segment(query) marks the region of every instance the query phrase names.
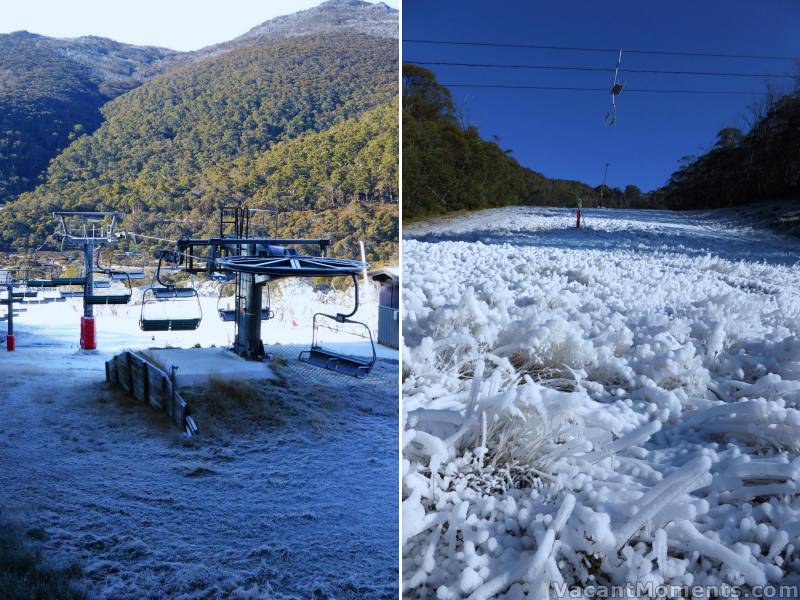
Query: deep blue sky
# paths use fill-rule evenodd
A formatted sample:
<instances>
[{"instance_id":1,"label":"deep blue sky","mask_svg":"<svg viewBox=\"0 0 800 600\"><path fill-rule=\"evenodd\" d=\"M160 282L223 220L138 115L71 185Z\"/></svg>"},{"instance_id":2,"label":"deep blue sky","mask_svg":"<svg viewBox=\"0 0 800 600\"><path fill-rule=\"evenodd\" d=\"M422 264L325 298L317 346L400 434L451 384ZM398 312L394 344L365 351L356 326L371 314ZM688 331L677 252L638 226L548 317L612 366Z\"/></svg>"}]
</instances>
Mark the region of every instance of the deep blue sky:
<instances>
[{"instance_id":1,"label":"deep blue sky","mask_svg":"<svg viewBox=\"0 0 800 600\"><path fill-rule=\"evenodd\" d=\"M550 177L578 179L595 186L601 182L604 162L610 162L608 184L621 187L631 182L646 191L664 184L682 156L702 153L712 145L717 131L726 126L743 126L755 97L624 93L618 98L618 124L611 130L602 123L611 101L606 92L580 92L452 88L456 104L486 139L497 134L503 148L512 148L519 162ZM800 56L800 3L795 0L729 0L648 2L628 0L599 2L568 0L557 2L462 0L406 0L403 4L403 39L415 38L609 48L629 48L743 54ZM623 77L629 88L650 88L765 91L766 80L759 78L708 77L624 73L625 67L702 71L724 71L766 73L798 73L798 64L788 61L740 60L623 54ZM403 61L431 60L614 67L616 56L609 54L403 43ZM611 87L611 75L604 73L486 69L436 66L431 68L441 83L487 83ZM773 80L788 87L787 79Z\"/></svg>"}]
</instances>

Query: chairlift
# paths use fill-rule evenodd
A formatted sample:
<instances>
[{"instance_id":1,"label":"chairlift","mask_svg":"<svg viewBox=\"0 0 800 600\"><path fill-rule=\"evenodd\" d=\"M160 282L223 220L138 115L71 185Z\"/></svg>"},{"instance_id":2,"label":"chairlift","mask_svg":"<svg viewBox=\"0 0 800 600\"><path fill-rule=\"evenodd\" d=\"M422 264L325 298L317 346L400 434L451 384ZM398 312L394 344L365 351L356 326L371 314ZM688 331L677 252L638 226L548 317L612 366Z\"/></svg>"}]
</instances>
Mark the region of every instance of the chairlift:
<instances>
[{"instance_id":1,"label":"chairlift","mask_svg":"<svg viewBox=\"0 0 800 600\"><path fill-rule=\"evenodd\" d=\"M112 279L118 279L122 277L124 272L132 280L143 280L145 277L145 263L146 261L144 253L137 250L132 251L127 251L114 254L112 260L116 259L123 263L123 268L124 269L113 271L111 274ZM131 266L124 264L126 262L131 262L131 259L136 259L136 263L142 263L135 266Z\"/></svg>"},{"instance_id":2,"label":"chairlift","mask_svg":"<svg viewBox=\"0 0 800 600\"><path fill-rule=\"evenodd\" d=\"M165 253L162 252L153 279L153 283L143 291L139 326L144 331L192 331L198 328L202 319L202 308L197 290L193 287L180 287L172 283L162 281L161 276L162 263ZM172 309L190 304L196 305L193 317L152 316L152 309L153 305L161 305L163 310L165 304ZM146 311L147 306L152 308Z\"/></svg>"},{"instance_id":3,"label":"chairlift","mask_svg":"<svg viewBox=\"0 0 800 600\"><path fill-rule=\"evenodd\" d=\"M231 281L225 281L220 287L220 291L217 304L217 311L221 320L225 322L234 322L236 319L236 308L226 308L222 306L223 294L225 287L236 282ZM265 285L266 291L266 306L261 308L261 320L264 321L274 318L274 313L271 308L270 303L270 295L268 285Z\"/></svg>"},{"instance_id":4,"label":"chairlift","mask_svg":"<svg viewBox=\"0 0 800 600\"><path fill-rule=\"evenodd\" d=\"M111 281L120 281L141 280L145 278L144 267L144 258L142 254L142 264L141 268L131 268L115 269L113 265L114 258L136 256L141 254L137 252L128 252L116 253L109 261L108 265L101 264L101 252L96 252L95 267L96 272L106 275Z\"/></svg>"},{"instance_id":5,"label":"chairlift","mask_svg":"<svg viewBox=\"0 0 800 600\"><path fill-rule=\"evenodd\" d=\"M128 304L132 296L132 289L129 277L126 281L125 291L121 293L112 293L98 294L93 292L92 294L84 294L84 303L90 305L117 305ZM110 282L97 281L93 286L102 289L106 289L110 287ZM102 285L104 283L109 285Z\"/></svg>"},{"instance_id":6,"label":"chairlift","mask_svg":"<svg viewBox=\"0 0 800 600\"><path fill-rule=\"evenodd\" d=\"M351 318L359 309L358 276L353 272L352 277L354 285L355 305L351 312L344 314L339 312L334 315L323 313L315 313L312 322L312 344L310 349L301 352L298 357L300 361L332 371L358 378L365 378L372 369L377 359L375 347L369 327L364 323ZM319 328L326 328L340 333L339 327L332 327L322 324L325 320L332 321L338 324L355 324L366 331L366 335L354 333L351 334L369 341L371 348L371 357L356 356L335 351L322 345L319 340Z\"/></svg>"},{"instance_id":7,"label":"chairlift","mask_svg":"<svg viewBox=\"0 0 800 600\"><path fill-rule=\"evenodd\" d=\"M235 284L235 282L229 281L223 281L221 283L217 305L217 311L221 320L225 322L231 322L235 321L236 313L235 308L224 308L221 306L222 302L224 289L228 285Z\"/></svg>"},{"instance_id":8,"label":"chairlift","mask_svg":"<svg viewBox=\"0 0 800 600\"><path fill-rule=\"evenodd\" d=\"M37 260L31 260L24 272L23 277L24 285L29 288L34 288L55 287L51 280L55 272L55 260L46 268L44 264Z\"/></svg>"},{"instance_id":9,"label":"chairlift","mask_svg":"<svg viewBox=\"0 0 800 600\"><path fill-rule=\"evenodd\" d=\"M625 85L619 78L619 72L622 56L622 49L619 49L618 58L614 74L614 78L611 90L611 109L605 116L605 124L612 129L616 124L616 98L623 90Z\"/></svg>"},{"instance_id":10,"label":"chairlift","mask_svg":"<svg viewBox=\"0 0 800 600\"><path fill-rule=\"evenodd\" d=\"M78 276L56 276L56 263L53 259L49 269L49 277L34 278L26 277L26 285L29 287L50 287L73 286L85 286L86 279L84 275Z\"/></svg>"}]
</instances>

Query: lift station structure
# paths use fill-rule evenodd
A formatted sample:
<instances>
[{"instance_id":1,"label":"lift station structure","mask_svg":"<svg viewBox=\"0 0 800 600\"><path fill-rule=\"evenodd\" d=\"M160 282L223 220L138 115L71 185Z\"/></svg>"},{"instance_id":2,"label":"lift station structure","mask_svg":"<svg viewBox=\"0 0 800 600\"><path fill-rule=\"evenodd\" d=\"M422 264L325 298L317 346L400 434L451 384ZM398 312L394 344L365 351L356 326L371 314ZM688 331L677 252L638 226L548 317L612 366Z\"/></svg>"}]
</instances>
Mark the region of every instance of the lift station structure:
<instances>
[{"instance_id":1,"label":"lift station structure","mask_svg":"<svg viewBox=\"0 0 800 600\"><path fill-rule=\"evenodd\" d=\"M377 359L370 329L365 324L352 318L359 308L358 276L367 270L368 264L358 260L328 257L327 251L332 241L324 238L309 239L253 237L250 230L252 210L246 207L222 206L220 212L218 236L205 238L182 238L177 240L175 253L167 254L183 270L193 275L203 273L210 278L235 282L235 305L233 317L235 325L233 352L249 360L260 360L266 356L261 334L262 321L268 319L271 314L270 308L263 306L264 288L271 282L290 277L351 277L354 284L355 306L347 313L318 313L313 316L311 349L301 352L298 358L313 365L356 377L366 377ZM317 334L320 323L325 318L341 324L347 323L354 324L364 329L371 348L371 357L358 357L334 351L321 345ZM318 254L300 253L290 245L317 249Z\"/></svg>"},{"instance_id":2,"label":"lift station structure","mask_svg":"<svg viewBox=\"0 0 800 600\"><path fill-rule=\"evenodd\" d=\"M114 267L113 259L103 266L100 256L104 248L115 248L121 240L155 240L167 247L158 251L158 260L151 285L143 287L139 325L143 331L190 331L198 328L202 319L202 307L197 289L168 280L165 271L183 272L194 277L201 274L224 285L235 284L234 310L218 310L221 319L235 322L233 352L248 360L262 360L267 356L261 334L262 321L272 318L271 307L263 305L264 292L270 282L291 277L315 278L349 276L354 284L355 306L349 312L317 313L313 316L311 348L300 353L299 360L336 372L361 378L370 372L376 361L374 341L367 324L352 319L359 307L358 276L366 271L368 264L362 261L326 256L331 240L323 238L301 239L251 236L251 217L254 211L246 207L222 206L220 210L218 235L207 237L190 237L171 240L120 230L121 213L84 211L52 213L58 224L55 234L61 238L61 249L71 246L82 249L83 271L81 275L55 273L55 260L48 276L33 277L28 271L21 283L30 288L80 288L80 292L61 292L61 297L81 296L83 304L81 322L80 347L84 350L96 350L95 305L128 304L132 297L131 279L144 279L144 268L133 270ZM319 341L318 330L325 319L362 328L365 333L359 336L369 341L371 352L370 356L354 356L323 346ZM195 305L195 313L153 316L149 311L158 303L187 306L187 301ZM113 281L125 286L122 291L97 291L110 286ZM15 296L13 281L8 288L10 313ZM96 280L94 274L104 274L108 279ZM41 265L34 259L32 269L40 269ZM126 256L134 253L127 252L116 256Z\"/></svg>"}]
</instances>

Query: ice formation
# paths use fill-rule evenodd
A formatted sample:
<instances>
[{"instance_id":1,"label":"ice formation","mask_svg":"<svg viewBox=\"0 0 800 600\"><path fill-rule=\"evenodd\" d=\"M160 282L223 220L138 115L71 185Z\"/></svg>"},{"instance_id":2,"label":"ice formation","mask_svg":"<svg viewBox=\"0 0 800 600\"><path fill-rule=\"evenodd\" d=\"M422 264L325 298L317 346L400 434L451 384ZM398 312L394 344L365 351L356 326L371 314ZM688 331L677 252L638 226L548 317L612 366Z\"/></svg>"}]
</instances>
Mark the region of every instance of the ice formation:
<instances>
[{"instance_id":1,"label":"ice formation","mask_svg":"<svg viewBox=\"0 0 800 600\"><path fill-rule=\"evenodd\" d=\"M800 241L748 228L726 213L674 213L659 211L585 211L586 228L574 230L570 211L517 206L407 227L404 251L403 484L403 592L407 598L554 598L557 585L578 590L643 581L680 586L800 584L800 458L800 270Z\"/></svg>"}]
</instances>

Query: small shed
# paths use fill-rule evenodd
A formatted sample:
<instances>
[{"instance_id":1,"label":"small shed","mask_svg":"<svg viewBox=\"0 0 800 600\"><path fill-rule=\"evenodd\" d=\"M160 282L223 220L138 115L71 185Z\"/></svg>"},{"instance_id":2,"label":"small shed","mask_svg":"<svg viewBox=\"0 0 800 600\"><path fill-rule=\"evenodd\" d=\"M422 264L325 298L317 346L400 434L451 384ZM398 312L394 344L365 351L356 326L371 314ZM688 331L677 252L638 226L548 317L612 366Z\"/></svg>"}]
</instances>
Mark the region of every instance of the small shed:
<instances>
[{"instance_id":1,"label":"small shed","mask_svg":"<svg viewBox=\"0 0 800 600\"><path fill-rule=\"evenodd\" d=\"M370 277L380 284L379 307L378 343L392 348L399 349L400 320L399 315L399 267L384 267L369 273Z\"/></svg>"}]
</instances>

